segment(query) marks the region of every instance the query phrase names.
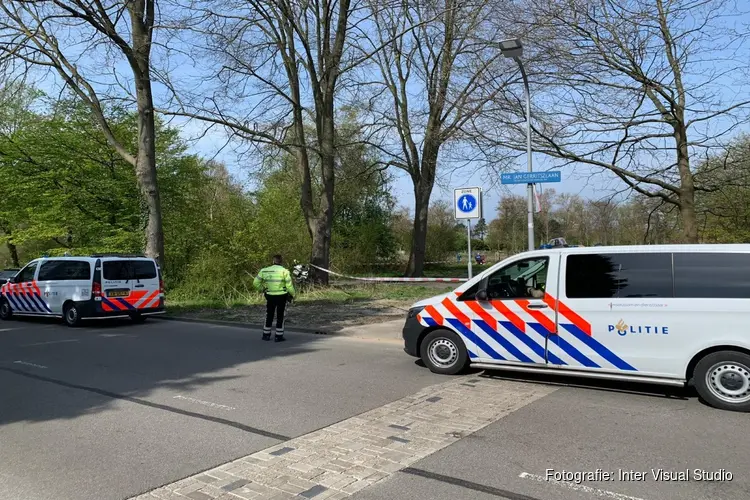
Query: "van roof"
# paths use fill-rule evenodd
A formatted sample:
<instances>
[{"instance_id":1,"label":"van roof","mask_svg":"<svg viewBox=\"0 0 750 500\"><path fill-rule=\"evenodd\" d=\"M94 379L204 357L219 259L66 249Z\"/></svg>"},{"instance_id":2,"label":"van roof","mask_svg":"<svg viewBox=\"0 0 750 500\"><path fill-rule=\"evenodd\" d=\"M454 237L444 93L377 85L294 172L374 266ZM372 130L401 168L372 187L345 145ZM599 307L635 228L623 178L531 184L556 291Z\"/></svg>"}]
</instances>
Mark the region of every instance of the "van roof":
<instances>
[{"instance_id":1,"label":"van roof","mask_svg":"<svg viewBox=\"0 0 750 500\"><path fill-rule=\"evenodd\" d=\"M547 255L551 253L560 254L584 254L607 253L676 253L691 252L714 253L750 253L750 244L673 244L669 245L638 245L616 246L562 247L547 249L542 249L523 252L523 255Z\"/></svg>"},{"instance_id":2,"label":"van roof","mask_svg":"<svg viewBox=\"0 0 750 500\"><path fill-rule=\"evenodd\" d=\"M45 256L38 258L41 260L94 260L99 259L116 260L120 259L125 260L144 260L153 261L154 259L149 257L141 256L127 256L123 255L119 256L115 255L95 255L91 256Z\"/></svg>"}]
</instances>

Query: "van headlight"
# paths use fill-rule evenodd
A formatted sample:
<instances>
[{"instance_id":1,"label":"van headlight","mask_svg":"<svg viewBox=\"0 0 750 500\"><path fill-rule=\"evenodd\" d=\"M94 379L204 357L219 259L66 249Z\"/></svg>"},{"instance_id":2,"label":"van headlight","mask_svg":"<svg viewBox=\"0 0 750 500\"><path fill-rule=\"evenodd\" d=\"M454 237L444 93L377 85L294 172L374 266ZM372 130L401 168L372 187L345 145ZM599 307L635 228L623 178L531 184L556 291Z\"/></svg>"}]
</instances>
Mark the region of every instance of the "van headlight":
<instances>
[{"instance_id":1,"label":"van headlight","mask_svg":"<svg viewBox=\"0 0 750 500\"><path fill-rule=\"evenodd\" d=\"M409 309L408 314L408 319L410 319L415 317L424 309L424 305L420 307L416 307Z\"/></svg>"}]
</instances>

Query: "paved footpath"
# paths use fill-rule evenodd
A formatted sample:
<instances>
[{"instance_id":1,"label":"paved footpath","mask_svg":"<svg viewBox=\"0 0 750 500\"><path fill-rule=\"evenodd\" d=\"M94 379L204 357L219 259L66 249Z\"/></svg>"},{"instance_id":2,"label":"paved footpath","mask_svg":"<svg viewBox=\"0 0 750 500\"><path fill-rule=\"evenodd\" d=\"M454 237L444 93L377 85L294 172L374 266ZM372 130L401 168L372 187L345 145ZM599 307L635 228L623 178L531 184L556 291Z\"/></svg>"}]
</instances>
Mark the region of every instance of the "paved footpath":
<instances>
[{"instance_id":1,"label":"paved footpath","mask_svg":"<svg viewBox=\"0 0 750 500\"><path fill-rule=\"evenodd\" d=\"M426 388L417 393L311 433L301 436L146 493L134 498L138 500L175 500L179 499L210 500L313 498L317 500L345 498L385 479L393 474L483 428L517 410L557 390L555 387L466 376L451 379L444 383Z\"/></svg>"}]
</instances>

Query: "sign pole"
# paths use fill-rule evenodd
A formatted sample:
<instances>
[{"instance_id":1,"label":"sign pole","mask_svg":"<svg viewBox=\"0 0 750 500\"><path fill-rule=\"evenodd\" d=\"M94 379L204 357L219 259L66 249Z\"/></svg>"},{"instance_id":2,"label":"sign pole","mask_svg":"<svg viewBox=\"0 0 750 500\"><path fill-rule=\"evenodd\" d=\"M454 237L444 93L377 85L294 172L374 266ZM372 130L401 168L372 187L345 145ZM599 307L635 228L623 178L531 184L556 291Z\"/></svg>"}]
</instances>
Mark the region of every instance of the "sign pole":
<instances>
[{"instance_id":1,"label":"sign pole","mask_svg":"<svg viewBox=\"0 0 750 500\"><path fill-rule=\"evenodd\" d=\"M517 59L522 73L525 91L526 103L526 118L527 152L527 169L530 175L533 171L532 164L531 120L530 91L526 73L519 59ZM533 209L533 185L530 181L527 185L527 206L528 246L529 251L533 251L535 247Z\"/></svg>"},{"instance_id":2,"label":"sign pole","mask_svg":"<svg viewBox=\"0 0 750 500\"><path fill-rule=\"evenodd\" d=\"M469 279L473 278L472 267L471 230L471 219L482 219L482 193L481 188L474 187L468 188L460 188L454 189L454 201L455 221L467 220L467 241L468 253L467 266Z\"/></svg>"},{"instance_id":3,"label":"sign pole","mask_svg":"<svg viewBox=\"0 0 750 500\"><path fill-rule=\"evenodd\" d=\"M471 238L471 219L467 219L467 233L468 255L467 263L468 265L468 279L472 279L472 261Z\"/></svg>"}]
</instances>

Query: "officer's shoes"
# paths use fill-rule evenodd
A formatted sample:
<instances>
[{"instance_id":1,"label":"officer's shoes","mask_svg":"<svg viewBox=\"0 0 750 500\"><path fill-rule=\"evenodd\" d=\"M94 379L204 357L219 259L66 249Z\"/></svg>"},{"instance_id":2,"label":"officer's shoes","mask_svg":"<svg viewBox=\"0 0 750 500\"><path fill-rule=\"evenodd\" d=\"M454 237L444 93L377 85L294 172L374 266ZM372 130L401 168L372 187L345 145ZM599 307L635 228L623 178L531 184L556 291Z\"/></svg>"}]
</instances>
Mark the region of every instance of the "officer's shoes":
<instances>
[{"instance_id":1,"label":"officer's shoes","mask_svg":"<svg viewBox=\"0 0 750 500\"><path fill-rule=\"evenodd\" d=\"M270 341L271 336L270 333L268 334L263 334L262 336L262 340L265 341Z\"/></svg>"},{"instance_id":2,"label":"officer's shoes","mask_svg":"<svg viewBox=\"0 0 750 500\"><path fill-rule=\"evenodd\" d=\"M276 342L282 342L286 340L286 338L282 335L275 335L274 340Z\"/></svg>"}]
</instances>

